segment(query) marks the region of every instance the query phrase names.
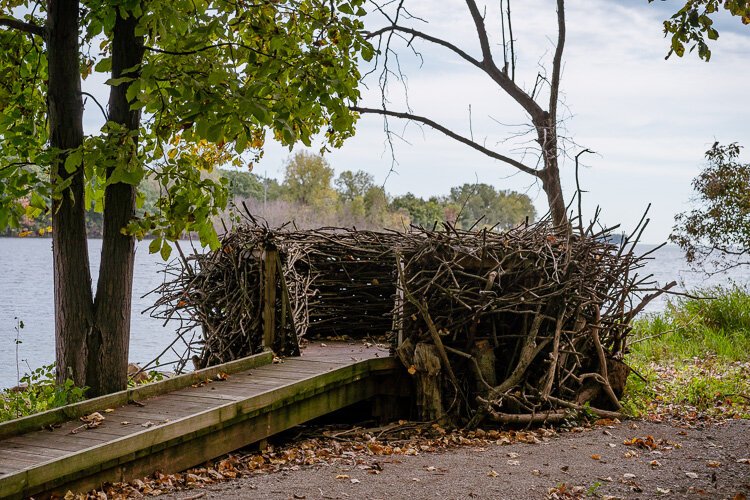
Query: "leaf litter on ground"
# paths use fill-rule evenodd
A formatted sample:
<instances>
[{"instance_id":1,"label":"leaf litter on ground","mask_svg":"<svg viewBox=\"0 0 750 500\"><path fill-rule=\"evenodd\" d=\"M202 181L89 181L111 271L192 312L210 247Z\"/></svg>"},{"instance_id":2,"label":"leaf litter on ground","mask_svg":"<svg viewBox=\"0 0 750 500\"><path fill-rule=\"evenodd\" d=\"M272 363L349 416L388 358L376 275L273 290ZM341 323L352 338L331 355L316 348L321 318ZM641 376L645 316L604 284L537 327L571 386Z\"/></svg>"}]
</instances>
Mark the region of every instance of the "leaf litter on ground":
<instances>
[{"instance_id":1,"label":"leaf litter on ground","mask_svg":"<svg viewBox=\"0 0 750 500\"><path fill-rule=\"evenodd\" d=\"M403 457L461 447L471 447L479 450L491 445L509 445L515 443L539 444L556 435L557 431L546 428L531 430L490 430L478 429L473 431L449 430L438 425L400 421L385 426L372 428L352 427L342 429L340 425L306 428L294 439L279 447L269 446L263 451L241 450L180 473L166 474L157 472L148 477L132 481L106 484L101 490L84 493L68 493L65 500L114 499L141 498L145 496L156 496L169 492L196 489L218 482L261 474L298 470L304 467L341 464L375 475L379 474L385 463L400 463ZM356 484L347 473L336 474L336 478Z\"/></svg>"}]
</instances>

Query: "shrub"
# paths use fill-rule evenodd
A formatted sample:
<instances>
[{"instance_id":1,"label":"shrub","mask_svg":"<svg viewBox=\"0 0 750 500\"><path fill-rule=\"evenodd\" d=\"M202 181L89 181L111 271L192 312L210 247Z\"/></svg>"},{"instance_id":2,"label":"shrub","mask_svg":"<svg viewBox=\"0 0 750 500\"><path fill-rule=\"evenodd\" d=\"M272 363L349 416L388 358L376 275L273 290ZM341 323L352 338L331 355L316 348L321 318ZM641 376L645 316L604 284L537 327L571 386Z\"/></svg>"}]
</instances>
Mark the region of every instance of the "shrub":
<instances>
[{"instance_id":1,"label":"shrub","mask_svg":"<svg viewBox=\"0 0 750 500\"><path fill-rule=\"evenodd\" d=\"M55 365L51 364L38 368L21 378L21 385L15 388L4 390L0 395L0 421L4 421L22 417L80 401L85 399L85 392L87 388L76 387L71 379L67 379L63 385L57 385L55 379Z\"/></svg>"}]
</instances>

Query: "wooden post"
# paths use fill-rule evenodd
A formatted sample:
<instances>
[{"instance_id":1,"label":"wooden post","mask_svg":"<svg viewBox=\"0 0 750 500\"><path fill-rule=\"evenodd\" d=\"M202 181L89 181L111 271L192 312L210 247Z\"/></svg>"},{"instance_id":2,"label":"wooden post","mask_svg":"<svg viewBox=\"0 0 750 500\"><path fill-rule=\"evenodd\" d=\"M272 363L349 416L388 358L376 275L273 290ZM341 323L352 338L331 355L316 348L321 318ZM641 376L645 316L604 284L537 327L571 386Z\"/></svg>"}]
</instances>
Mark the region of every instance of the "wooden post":
<instances>
[{"instance_id":1,"label":"wooden post","mask_svg":"<svg viewBox=\"0 0 750 500\"><path fill-rule=\"evenodd\" d=\"M445 418L442 401L441 378L441 358L435 345L420 342L416 344L414 355L414 366L416 370L418 407L419 417L422 421L441 420Z\"/></svg>"},{"instance_id":2,"label":"wooden post","mask_svg":"<svg viewBox=\"0 0 750 500\"><path fill-rule=\"evenodd\" d=\"M264 271L263 284L264 288L263 295L263 320L264 324L263 341L263 348L273 350L275 327L275 316L276 292L277 256L278 250L275 248L266 248L264 255Z\"/></svg>"},{"instance_id":3,"label":"wooden post","mask_svg":"<svg viewBox=\"0 0 750 500\"><path fill-rule=\"evenodd\" d=\"M280 332L282 336L281 341L281 345L285 348L291 346L290 351L283 353L286 355L299 356L299 349L296 326L295 324L293 310L290 299L288 285L285 279L284 272L279 252L276 250L276 264L281 290L281 319ZM288 333L292 335L291 339L287 338Z\"/></svg>"}]
</instances>

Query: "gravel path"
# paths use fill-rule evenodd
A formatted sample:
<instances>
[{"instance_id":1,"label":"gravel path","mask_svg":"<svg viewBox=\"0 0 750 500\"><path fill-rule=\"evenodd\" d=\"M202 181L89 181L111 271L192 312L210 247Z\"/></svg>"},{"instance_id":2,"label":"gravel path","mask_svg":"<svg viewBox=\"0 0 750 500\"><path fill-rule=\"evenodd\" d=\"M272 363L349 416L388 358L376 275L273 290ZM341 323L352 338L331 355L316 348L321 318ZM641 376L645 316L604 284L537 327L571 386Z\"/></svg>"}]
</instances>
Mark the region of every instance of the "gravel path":
<instances>
[{"instance_id":1,"label":"gravel path","mask_svg":"<svg viewBox=\"0 0 750 500\"><path fill-rule=\"evenodd\" d=\"M750 420L738 420L699 429L685 429L667 424L640 422L628 422L608 427L598 427L579 433L563 433L538 444L492 445L484 448L460 447L437 453L425 453L414 456L359 456L350 462L257 475L211 485L203 489L178 492L166 497L185 500L203 498L292 499L457 499L472 498L517 499L598 497L603 498L725 498L744 500L750 493ZM640 437L650 443L648 436L653 436L655 449L623 444L627 440Z\"/></svg>"}]
</instances>

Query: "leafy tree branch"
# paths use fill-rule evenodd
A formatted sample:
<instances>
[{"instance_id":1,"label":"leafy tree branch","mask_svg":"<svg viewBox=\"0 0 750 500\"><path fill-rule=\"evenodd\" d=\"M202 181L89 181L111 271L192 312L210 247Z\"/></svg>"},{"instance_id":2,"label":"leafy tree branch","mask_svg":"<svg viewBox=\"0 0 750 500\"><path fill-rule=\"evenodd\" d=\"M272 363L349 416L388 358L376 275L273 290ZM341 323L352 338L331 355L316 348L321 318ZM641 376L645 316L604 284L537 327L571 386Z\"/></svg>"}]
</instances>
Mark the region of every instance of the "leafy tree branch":
<instances>
[{"instance_id":1,"label":"leafy tree branch","mask_svg":"<svg viewBox=\"0 0 750 500\"><path fill-rule=\"evenodd\" d=\"M0 16L0 26L4 26L19 31L32 35L39 36L46 39L47 33L45 28L30 22L23 21L9 16Z\"/></svg>"}]
</instances>

